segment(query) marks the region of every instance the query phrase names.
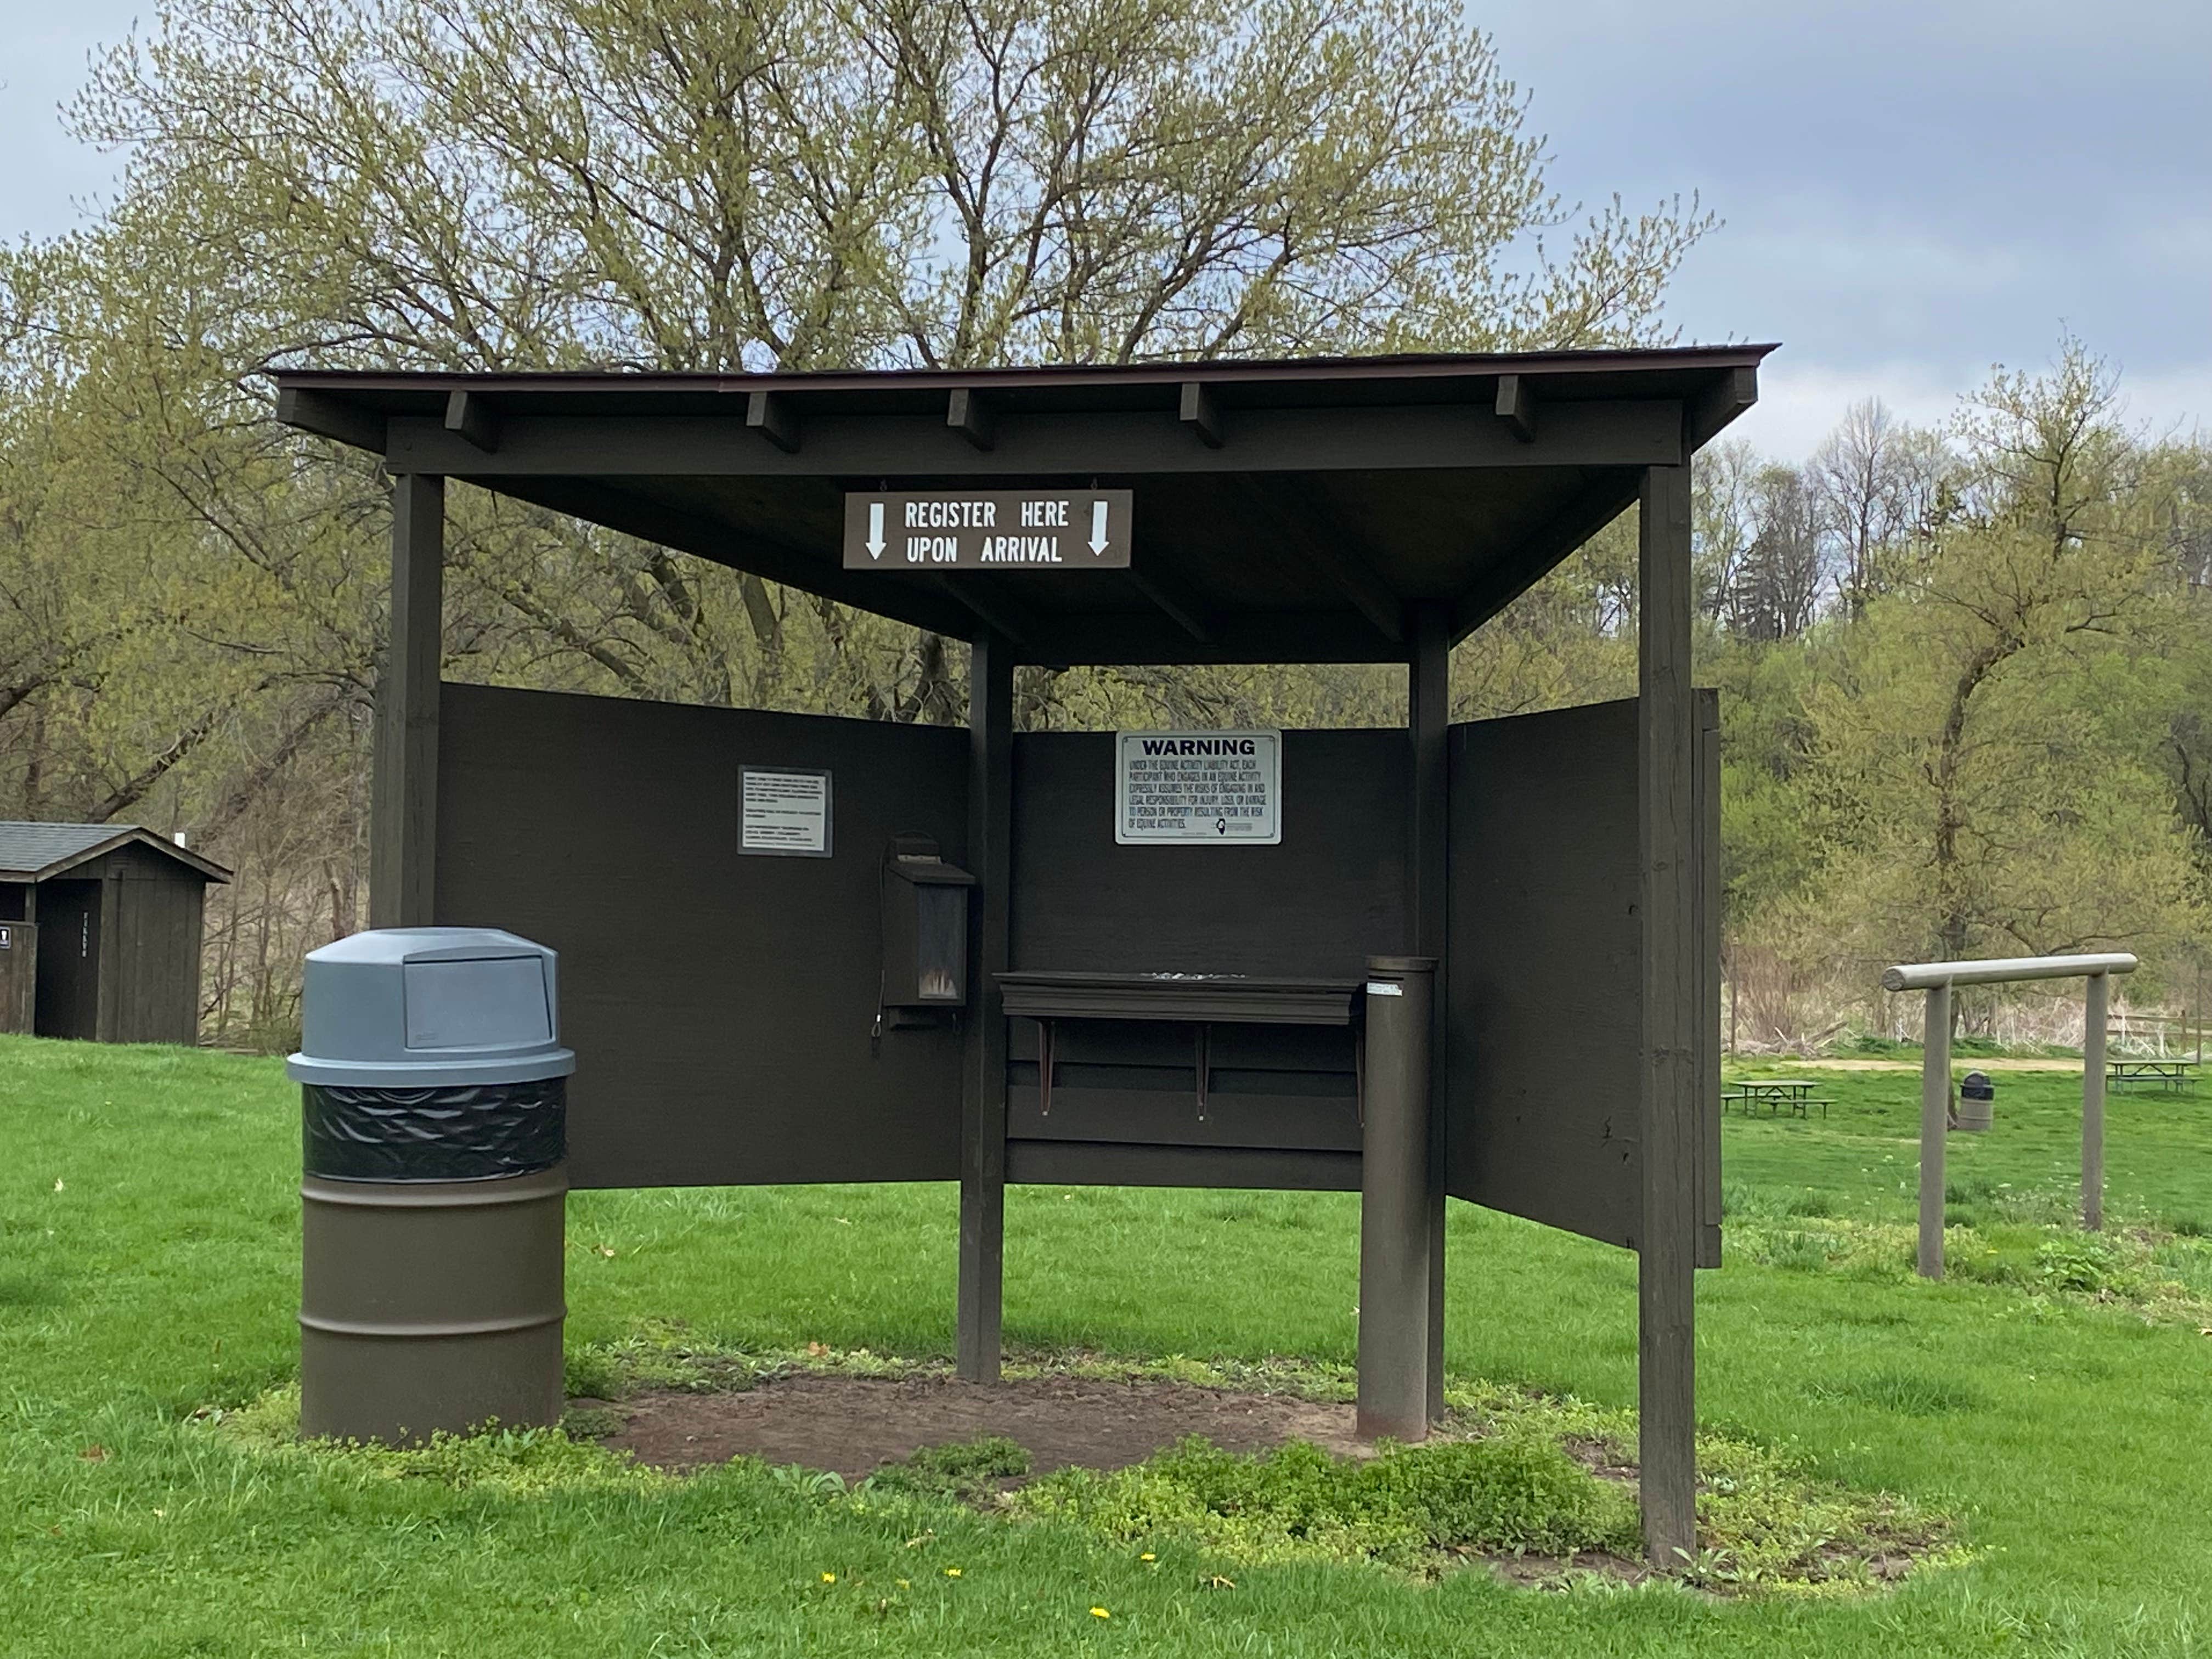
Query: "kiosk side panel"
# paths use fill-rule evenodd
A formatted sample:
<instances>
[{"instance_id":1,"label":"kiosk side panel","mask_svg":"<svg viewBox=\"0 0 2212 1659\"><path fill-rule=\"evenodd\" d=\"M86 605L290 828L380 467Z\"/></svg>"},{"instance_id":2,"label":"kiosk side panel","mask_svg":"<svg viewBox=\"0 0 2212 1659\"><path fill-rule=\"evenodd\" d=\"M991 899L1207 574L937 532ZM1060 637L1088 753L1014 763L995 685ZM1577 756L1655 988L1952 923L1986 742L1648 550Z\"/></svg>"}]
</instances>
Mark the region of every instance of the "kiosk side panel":
<instances>
[{"instance_id":1,"label":"kiosk side panel","mask_svg":"<svg viewBox=\"0 0 2212 1659\"><path fill-rule=\"evenodd\" d=\"M1724 885L1722 860L1720 717L1718 690L1707 688L1696 690L1697 809L1693 824L1699 870L1698 899L1701 927L1698 1067L1700 1119L1697 1144L1698 1164L1698 1233L1696 1266L1713 1269L1722 1266L1722 962Z\"/></svg>"},{"instance_id":2,"label":"kiosk side panel","mask_svg":"<svg viewBox=\"0 0 2212 1659\"><path fill-rule=\"evenodd\" d=\"M571 1177L578 1188L953 1178L958 1174L963 1058L957 1028L888 1030L872 1045L883 969L882 859L894 834L928 835L954 865L965 858L967 734L960 730L447 684L443 690L439 768L436 917L441 923L505 927L559 951L562 1036L580 1057L568 1097ZM829 774L828 856L741 852L740 770L748 768Z\"/></svg>"},{"instance_id":3,"label":"kiosk side panel","mask_svg":"<svg viewBox=\"0 0 2212 1659\"><path fill-rule=\"evenodd\" d=\"M1639 1213L1638 1109L1642 1040L1636 702L1625 701L1452 726L1449 746L1450 833L1446 1186L1452 1195L1613 1243L1632 1246Z\"/></svg>"}]
</instances>

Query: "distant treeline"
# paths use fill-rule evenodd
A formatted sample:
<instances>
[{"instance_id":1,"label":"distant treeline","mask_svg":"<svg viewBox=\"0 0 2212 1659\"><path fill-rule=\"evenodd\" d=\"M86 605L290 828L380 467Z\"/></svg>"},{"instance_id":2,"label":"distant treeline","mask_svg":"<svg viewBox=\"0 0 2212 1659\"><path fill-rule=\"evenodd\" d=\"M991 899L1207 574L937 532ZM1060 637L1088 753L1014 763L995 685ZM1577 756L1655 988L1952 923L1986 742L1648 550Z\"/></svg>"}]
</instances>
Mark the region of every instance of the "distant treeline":
<instances>
[{"instance_id":1,"label":"distant treeline","mask_svg":"<svg viewBox=\"0 0 2212 1659\"><path fill-rule=\"evenodd\" d=\"M1663 343L1666 283L1713 221L1693 202L1583 211L1550 196L1522 97L1455 0L1355 0L1327 9L1214 0L1042 7L1013 0L759 0L607 7L580 0L182 0L152 33L101 60L70 118L128 157L118 195L77 234L0 252L0 816L137 821L186 835L240 874L212 899L206 1030L223 1042L286 1041L301 953L362 921L368 720L385 641L387 557L382 481L371 464L274 425L264 371L272 367L812 368ZM2147 955L2138 995L2185 1000L2203 948L2212 781L2212 461L2203 446L2128 430L2103 367L2070 340L2045 374L1999 374L1940 432L1856 408L1802 467L1717 445L1697 470L1703 673L1725 697L1729 952L1747 1036L1795 1042L1863 1016L1869 965L1899 957L2125 945ZM928 722L963 718L965 652L943 640L511 501L452 491L444 672L454 679ZM1459 650L1455 710L1473 718L1629 694L1634 686L1632 525L1617 524ZM1403 675L1376 669L1024 671L1017 689L1024 726L1360 724L1403 720Z\"/></svg>"}]
</instances>

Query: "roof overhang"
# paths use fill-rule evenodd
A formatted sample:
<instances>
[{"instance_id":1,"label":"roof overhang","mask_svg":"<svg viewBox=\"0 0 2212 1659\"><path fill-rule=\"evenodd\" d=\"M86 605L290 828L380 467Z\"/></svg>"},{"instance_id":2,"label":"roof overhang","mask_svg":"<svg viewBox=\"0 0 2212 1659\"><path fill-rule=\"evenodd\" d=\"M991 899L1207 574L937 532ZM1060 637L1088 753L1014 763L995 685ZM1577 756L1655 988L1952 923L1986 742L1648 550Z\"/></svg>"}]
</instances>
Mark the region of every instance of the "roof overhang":
<instances>
[{"instance_id":1,"label":"roof overhang","mask_svg":"<svg viewBox=\"0 0 2212 1659\"><path fill-rule=\"evenodd\" d=\"M232 873L228 869L153 831L140 826L119 826L111 836L71 851L35 869L0 869L0 880L33 883L52 879L129 844L142 844L163 854L212 882L228 883Z\"/></svg>"},{"instance_id":2,"label":"roof overhang","mask_svg":"<svg viewBox=\"0 0 2212 1659\"><path fill-rule=\"evenodd\" d=\"M291 426L380 454L392 471L449 476L927 629L968 639L988 629L1011 640L1024 660L1048 663L1403 661L1411 605L1448 606L1455 640L1480 625L1634 501L1647 468L1679 465L1756 400L1758 366L1771 345L1654 349L1032 368L772 374L279 373L279 416ZM842 501L847 490L1027 487L1040 483L1131 489L1136 499L1132 564L1127 570L931 573L842 568Z\"/></svg>"}]
</instances>

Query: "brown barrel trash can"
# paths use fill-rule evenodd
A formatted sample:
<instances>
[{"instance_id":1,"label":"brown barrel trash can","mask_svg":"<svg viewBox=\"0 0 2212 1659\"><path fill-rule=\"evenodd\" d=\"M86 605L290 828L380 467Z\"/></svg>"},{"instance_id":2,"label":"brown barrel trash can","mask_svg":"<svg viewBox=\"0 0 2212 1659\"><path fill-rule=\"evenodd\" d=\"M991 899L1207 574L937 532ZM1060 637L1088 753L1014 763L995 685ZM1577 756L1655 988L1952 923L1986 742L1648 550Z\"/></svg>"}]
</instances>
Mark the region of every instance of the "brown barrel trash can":
<instances>
[{"instance_id":1,"label":"brown barrel trash can","mask_svg":"<svg viewBox=\"0 0 2212 1659\"><path fill-rule=\"evenodd\" d=\"M566 1166L506 1180L424 1183L302 1179L301 1433L409 1445L441 1431L460 1432L493 1420L509 1426L551 1425L562 1413L563 1224Z\"/></svg>"}]
</instances>

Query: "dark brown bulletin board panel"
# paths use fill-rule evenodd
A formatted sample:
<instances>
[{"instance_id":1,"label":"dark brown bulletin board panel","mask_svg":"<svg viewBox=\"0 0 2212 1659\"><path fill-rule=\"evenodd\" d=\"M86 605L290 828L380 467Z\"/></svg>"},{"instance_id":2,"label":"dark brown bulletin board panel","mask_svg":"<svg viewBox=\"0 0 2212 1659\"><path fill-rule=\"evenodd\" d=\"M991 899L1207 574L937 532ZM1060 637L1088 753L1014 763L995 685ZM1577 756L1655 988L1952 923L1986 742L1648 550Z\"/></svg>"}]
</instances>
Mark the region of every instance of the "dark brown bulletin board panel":
<instances>
[{"instance_id":1,"label":"dark brown bulletin board panel","mask_svg":"<svg viewBox=\"0 0 2212 1659\"><path fill-rule=\"evenodd\" d=\"M1448 988L1447 1189L1455 1196L1632 1249L1640 1224L1641 943L1636 702L1626 701L1456 726L1450 729L1450 914ZM1717 1075L1700 1127L1702 1258L1717 1260ZM1716 707L1710 691L1700 695L1700 851L1717 843L1718 746L1707 737Z\"/></svg>"},{"instance_id":2,"label":"dark brown bulletin board panel","mask_svg":"<svg viewBox=\"0 0 2212 1659\"><path fill-rule=\"evenodd\" d=\"M894 833L929 835L954 864L965 859L967 733L963 730L453 685L442 688L435 910L441 923L501 926L559 950L562 1037L579 1055L568 1098L572 1180L580 1187L953 1179L958 1173L963 1053L957 1030L889 1030L872 1044L881 963L880 861ZM832 857L741 855L738 769L745 765L828 769L832 775Z\"/></svg>"},{"instance_id":3,"label":"dark brown bulletin board panel","mask_svg":"<svg viewBox=\"0 0 2212 1659\"><path fill-rule=\"evenodd\" d=\"M1369 956L1406 950L1405 880L1410 757L1406 732L1395 729L1285 732L1281 763L1279 846L1118 845L1114 839L1114 738L1109 733L1030 733L1014 743L1012 966L1018 970L1212 973L1358 978Z\"/></svg>"}]
</instances>

